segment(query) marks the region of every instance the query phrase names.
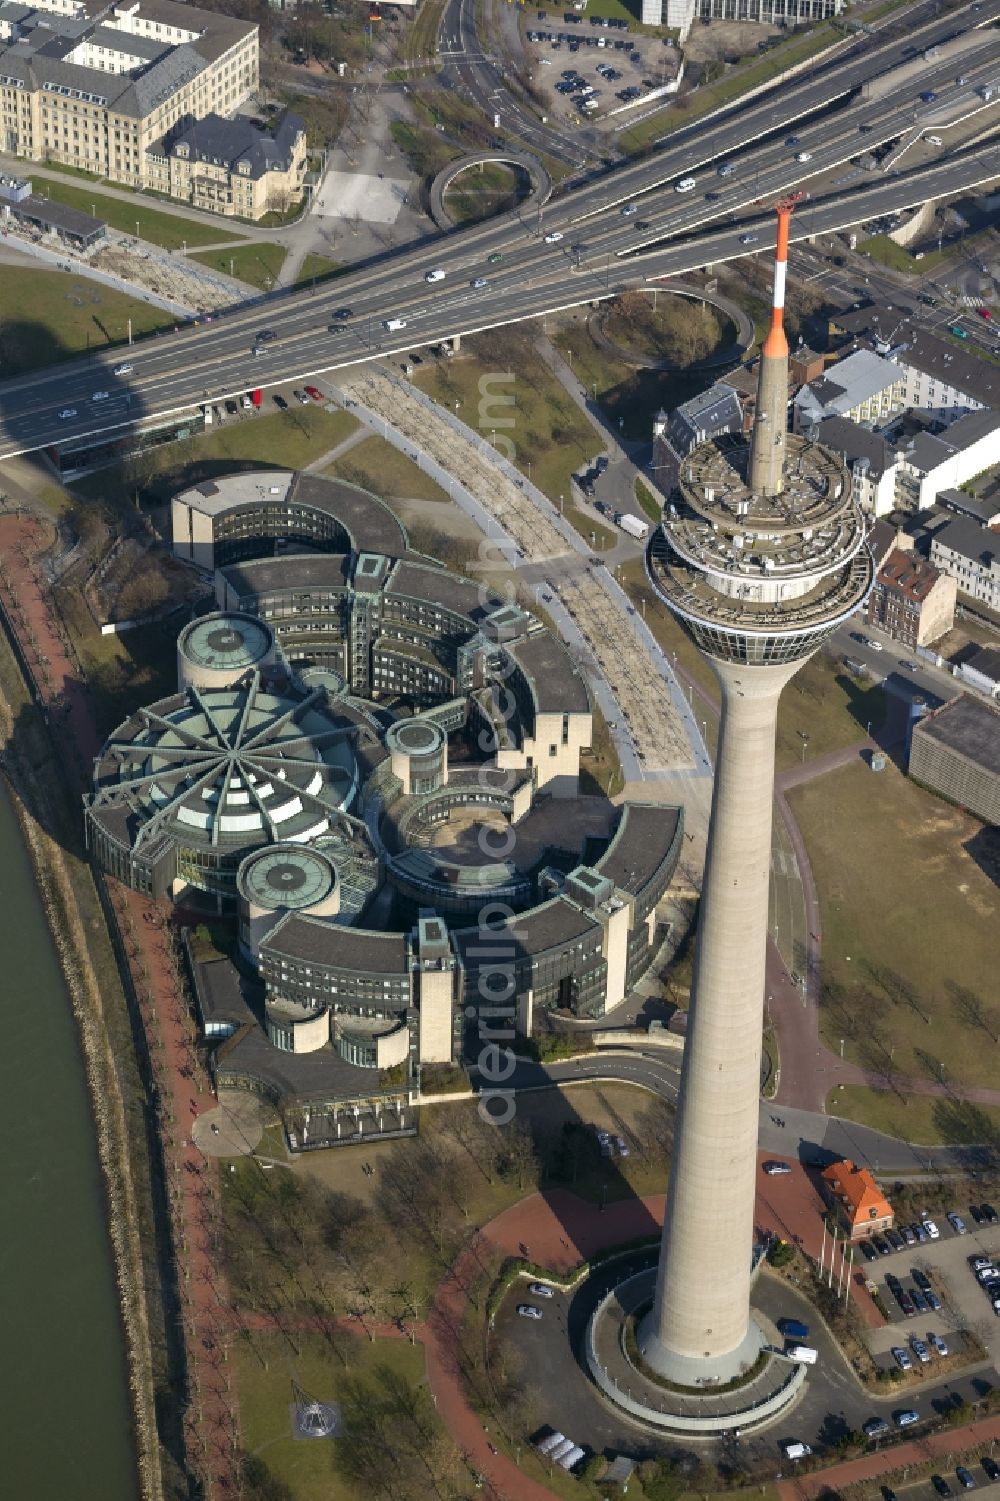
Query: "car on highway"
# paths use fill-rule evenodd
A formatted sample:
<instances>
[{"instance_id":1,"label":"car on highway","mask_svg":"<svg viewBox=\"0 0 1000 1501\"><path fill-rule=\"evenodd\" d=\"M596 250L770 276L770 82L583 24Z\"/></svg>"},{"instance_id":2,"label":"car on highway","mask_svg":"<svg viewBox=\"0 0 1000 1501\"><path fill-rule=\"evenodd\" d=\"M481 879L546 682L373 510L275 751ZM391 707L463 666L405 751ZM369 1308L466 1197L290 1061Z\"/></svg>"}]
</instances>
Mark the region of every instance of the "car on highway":
<instances>
[{"instance_id":1,"label":"car on highway","mask_svg":"<svg viewBox=\"0 0 1000 1501\"><path fill-rule=\"evenodd\" d=\"M544 236L544 242L548 244L556 244L564 238L564 234L559 231L552 231Z\"/></svg>"},{"instance_id":2,"label":"car on highway","mask_svg":"<svg viewBox=\"0 0 1000 1501\"><path fill-rule=\"evenodd\" d=\"M956 1477L963 1489L968 1490L976 1488L976 1482L973 1476L967 1467L961 1465L956 1467L955 1473Z\"/></svg>"},{"instance_id":3,"label":"car on highway","mask_svg":"<svg viewBox=\"0 0 1000 1501\"><path fill-rule=\"evenodd\" d=\"M932 90L920 91L919 97L920 101L927 104L935 102L937 98L936 92Z\"/></svg>"},{"instance_id":4,"label":"car on highway","mask_svg":"<svg viewBox=\"0 0 1000 1501\"><path fill-rule=\"evenodd\" d=\"M304 387L306 394L315 402L324 402L326 398L323 392L315 386L310 384Z\"/></svg>"},{"instance_id":5,"label":"car on highway","mask_svg":"<svg viewBox=\"0 0 1000 1501\"><path fill-rule=\"evenodd\" d=\"M353 318L353 310L347 307L343 307L336 310L332 315L335 320L344 321Z\"/></svg>"},{"instance_id":6,"label":"car on highway","mask_svg":"<svg viewBox=\"0 0 1000 1501\"><path fill-rule=\"evenodd\" d=\"M931 1477L933 1487L939 1496L945 1501L954 1495L949 1483L941 1476L936 1474Z\"/></svg>"},{"instance_id":7,"label":"car on highway","mask_svg":"<svg viewBox=\"0 0 1000 1501\"><path fill-rule=\"evenodd\" d=\"M114 367L113 374L117 377L122 377L132 373L134 368L132 364L128 363L124 363Z\"/></svg>"},{"instance_id":8,"label":"car on highway","mask_svg":"<svg viewBox=\"0 0 1000 1501\"><path fill-rule=\"evenodd\" d=\"M812 160L812 153L808 151L799 151L796 156L796 160L801 163L806 163Z\"/></svg>"},{"instance_id":9,"label":"car on highway","mask_svg":"<svg viewBox=\"0 0 1000 1501\"><path fill-rule=\"evenodd\" d=\"M748 233L740 236L739 244L743 245L750 245L758 242L758 237L756 234Z\"/></svg>"},{"instance_id":10,"label":"car on highway","mask_svg":"<svg viewBox=\"0 0 1000 1501\"><path fill-rule=\"evenodd\" d=\"M696 185L696 178L688 176L681 179L675 184L675 191L679 193L686 193L692 191Z\"/></svg>"},{"instance_id":11,"label":"car on highway","mask_svg":"<svg viewBox=\"0 0 1000 1501\"><path fill-rule=\"evenodd\" d=\"M942 1357L947 1356L949 1352L949 1348L946 1341L938 1334L931 1331L928 1335L928 1342L938 1356Z\"/></svg>"},{"instance_id":12,"label":"car on highway","mask_svg":"<svg viewBox=\"0 0 1000 1501\"><path fill-rule=\"evenodd\" d=\"M882 1437L890 1433L890 1424L885 1419L878 1417L873 1417L865 1422L862 1426L862 1430L866 1436L871 1439Z\"/></svg>"},{"instance_id":13,"label":"car on highway","mask_svg":"<svg viewBox=\"0 0 1000 1501\"><path fill-rule=\"evenodd\" d=\"M288 409L288 403L284 396L276 393L273 397L273 402L278 409L283 411Z\"/></svg>"},{"instance_id":14,"label":"car on highway","mask_svg":"<svg viewBox=\"0 0 1000 1501\"><path fill-rule=\"evenodd\" d=\"M522 1304L517 1306L517 1312L521 1317L534 1320L541 1320L544 1312L540 1309L528 1304Z\"/></svg>"},{"instance_id":15,"label":"car on highway","mask_svg":"<svg viewBox=\"0 0 1000 1501\"><path fill-rule=\"evenodd\" d=\"M723 163L717 170L717 176L724 178L733 175L736 171L736 166L732 163Z\"/></svg>"},{"instance_id":16,"label":"car on highway","mask_svg":"<svg viewBox=\"0 0 1000 1501\"><path fill-rule=\"evenodd\" d=\"M77 409L73 408L63 408L57 414L60 420L66 420L71 419L77 416Z\"/></svg>"},{"instance_id":17,"label":"car on highway","mask_svg":"<svg viewBox=\"0 0 1000 1501\"><path fill-rule=\"evenodd\" d=\"M299 388L294 390L293 393L294 398L301 404L308 405L310 401L309 397L303 389Z\"/></svg>"},{"instance_id":18,"label":"car on highway","mask_svg":"<svg viewBox=\"0 0 1000 1501\"><path fill-rule=\"evenodd\" d=\"M950 1211L946 1215L947 1220L957 1234L962 1235L967 1234L967 1227L964 1220L954 1211Z\"/></svg>"},{"instance_id":19,"label":"car on highway","mask_svg":"<svg viewBox=\"0 0 1000 1501\"><path fill-rule=\"evenodd\" d=\"M265 329L256 333L256 342L259 344L265 344L273 342L277 339L277 335L275 331L269 329Z\"/></svg>"},{"instance_id":20,"label":"car on highway","mask_svg":"<svg viewBox=\"0 0 1000 1501\"><path fill-rule=\"evenodd\" d=\"M978 316L985 321L992 321L992 312L987 307L978 307L976 310Z\"/></svg>"},{"instance_id":21,"label":"car on highway","mask_svg":"<svg viewBox=\"0 0 1000 1501\"><path fill-rule=\"evenodd\" d=\"M485 278L481 276L477 276L471 280L470 285L474 290L484 290L489 288L489 281Z\"/></svg>"},{"instance_id":22,"label":"car on highway","mask_svg":"<svg viewBox=\"0 0 1000 1501\"><path fill-rule=\"evenodd\" d=\"M625 217L632 216L638 213L638 206L633 203L626 203L620 207L620 214Z\"/></svg>"},{"instance_id":23,"label":"car on highway","mask_svg":"<svg viewBox=\"0 0 1000 1501\"><path fill-rule=\"evenodd\" d=\"M550 1287L542 1283L534 1282L529 1285L529 1292L534 1296L550 1299L554 1296L554 1290Z\"/></svg>"},{"instance_id":24,"label":"car on highway","mask_svg":"<svg viewBox=\"0 0 1000 1501\"><path fill-rule=\"evenodd\" d=\"M892 1347L890 1352L893 1359L900 1370L906 1372L912 1370L912 1362L907 1351L901 1347Z\"/></svg>"},{"instance_id":25,"label":"car on highway","mask_svg":"<svg viewBox=\"0 0 1000 1501\"><path fill-rule=\"evenodd\" d=\"M487 258L488 264L498 264L502 262L504 256L499 252L493 252Z\"/></svg>"},{"instance_id":26,"label":"car on highway","mask_svg":"<svg viewBox=\"0 0 1000 1501\"><path fill-rule=\"evenodd\" d=\"M909 1342L910 1348L917 1359L922 1364L927 1364L930 1360L930 1355L927 1345L921 1340L915 1336L911 1336Z\"/></svg>"},{"instance_id":27,"label":"car on highway","mask_svg":"<svg viewBox=\"0 0 1000 1501\"><path fill-rule=\"evenodd\" d=\"M428 283L436 283L444 280L446 275L445 271L440 268L434 268L424 273L424 280Z\"/></svg>"},{"instance_id":28,"label":"car on highway","mask_svg":"<svg viewBox=\"0 0 1000 1501\"><path fill-rule=\"evenodd\" d=\"M790 1165L784 1162L776 1161L768 1161L763 1166L763 1171L769 1176L787 1175L791 1173L791 1169Z\"/></svg>"},{"instance_id":29,"label":"car on highway","mask_svg":"<svg viewBox=\"0 0 1000 1501\"><path fill-rule=\"evenodd\" d=\"M251 349L251 353L253 357L258 357L266 355L268 351L267 347L254 344Z\"/></svg>"},{"instance_id":30,"label":"car on highway","mask_svg":"<svg viewBox=\"0 0 1000 1501\"><path fill-rule=\"evenodd\" d=\"M99 390L92 393L91 397L91 401L96 402L103 401L109 399L110 393L105 390Z\"/></svg>"}]
</instances>

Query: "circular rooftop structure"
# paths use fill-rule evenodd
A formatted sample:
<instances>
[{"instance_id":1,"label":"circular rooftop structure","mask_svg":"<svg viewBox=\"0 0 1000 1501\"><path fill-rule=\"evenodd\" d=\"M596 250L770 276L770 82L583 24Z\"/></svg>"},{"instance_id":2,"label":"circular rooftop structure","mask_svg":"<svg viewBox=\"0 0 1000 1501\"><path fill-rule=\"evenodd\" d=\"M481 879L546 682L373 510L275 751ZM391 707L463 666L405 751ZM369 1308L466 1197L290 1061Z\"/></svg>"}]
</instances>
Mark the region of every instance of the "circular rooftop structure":
<instances>
[{"instance_id":1,"label":"circular rooftop structure","mask_svg":"<svg viewBox=\"0 0 1000 1501\"><path fill-rule=\"evenodd\" d=\"M270 626L263 621L240 612L217 612L192 621L179 634L177 646L179 687L224 686L237 682L249 670L266 665L275 659L275 638Z\"/></svg>"},{"instance_id":2,"label":"circular rooftop structure","mask_svg":"<svg viewBox=\"0 0 1000 1501\"><path fill-rule=\"evenodd\" d=\"M337 888L337 873L332 861L324 854L312 848L293 845L283 845L264 850L247 858L241 866L238 875L238 893L247 903L263 910L309 910L328 900Z\"/></svg>"},{"instance_id":3,"label":"circular rooftop structure","mask_svg":"<svg viewBox=\"0 0 1000 1501\"><path fill-rule=\"evenodd\" d=\"M861 605L871 589L874 572L863 519L841 459L820 444L788 434L783 491L773 496L755 492L748 484L749 445L742 437L728 436L701 444L681 463L678 482L650 551L651 581L670 609L681 617L703 651L723 661L762 665L796 661L810 654L830 632Z\"/></svg>"},{"instance_id":4,"label":"circular rooftop structure","mask_svg":"<svg viewBox=\"0 0 1000 1501\"><path fill-rule=\"evenodd\" d=\"M190 689L137 712L110 737L97 762L87 825L97 842L107 841L142 864L175 860L174 878L188 885L232 899L239 862L254 849L275 844L305 844L328 834L354 799L359 779L353 746L354 724L329 708L325 693L265 690L255 669L234 686Z\"/></svg>"}]
</instances>

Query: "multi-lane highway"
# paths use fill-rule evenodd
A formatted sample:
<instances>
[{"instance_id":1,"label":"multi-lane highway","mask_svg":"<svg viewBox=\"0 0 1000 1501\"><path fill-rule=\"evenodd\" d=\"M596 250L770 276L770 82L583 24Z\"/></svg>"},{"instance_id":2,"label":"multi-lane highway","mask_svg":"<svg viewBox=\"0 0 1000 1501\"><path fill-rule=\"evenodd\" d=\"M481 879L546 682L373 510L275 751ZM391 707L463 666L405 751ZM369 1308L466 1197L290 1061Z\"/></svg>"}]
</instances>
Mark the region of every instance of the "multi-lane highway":
<instances>
[{"instance_id":1,"label":"multi-lane highway","mask_svg":"<svg viewBox=\"0 0 1000 1501\"><path fill-rule=\"evenodd\" d=\"M860 102L849 96L865 83L907 66L915 52L1000 18L1000 0L989 0L930 23L908 39L846 54L815 77L782 92L779 111L771 97L675 132L655 157L592 178L549 206L543 226L512 213L360 268L313 292L297 292L257 309L244 309L119 352L73 361L0 388L0 458L69 440L81 442L257 387L306 380L370 358L595 300L643 279L668 276L746 254L748 232L757 251L773 243L773 227L761 201L756 224L745 221L750 198L768 201L844 155L851 140L861 144L898 128L912 107L906 95L915 83L890 79L878 98ZM875 173L870 186L808 201L792 222L796 238L826 232L1000 178L1000 149L989 145L894 177ZM786 120L836 103L848 101L822 124L797 132L817 148L788 148ZM968 76L990 69L993 34L980 41L973 37L962 65ZM954 61L938 57L922 76L956 89ZM710 172L692 195L678 195L673 187L679 175ZM259 358L251 355L256 333L266 328L279 335ZM737 160L738 172L721 178L716 167ZM423 279L431 266L446 273L432 285ZM340 321L330 315L343 306L353 315ZM635 215L620 211L635 202Z\"/></svg>"}]
</instances>

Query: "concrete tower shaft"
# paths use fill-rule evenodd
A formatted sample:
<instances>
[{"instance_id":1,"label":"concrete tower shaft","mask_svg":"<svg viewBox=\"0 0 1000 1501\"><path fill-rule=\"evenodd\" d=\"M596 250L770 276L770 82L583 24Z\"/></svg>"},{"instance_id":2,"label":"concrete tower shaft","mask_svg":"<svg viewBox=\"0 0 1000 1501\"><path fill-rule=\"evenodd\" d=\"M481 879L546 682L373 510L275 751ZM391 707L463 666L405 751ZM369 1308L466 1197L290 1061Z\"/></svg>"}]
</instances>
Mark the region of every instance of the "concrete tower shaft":
<instances>
[{"instance_id":1,"label":"concrete tower shaft","mask_svg":"<svg viewBox=\"0 0 1000 1501\"><path fill-rule=\"evenodd\" d=\"M787 423L788 383L788 345L783 325L784 303L790 222L794 201L790 199L777 204L778 222L774 276L771 325L761 350L756 409L752 434L748 481L750 489L764 496L776 496L783 490Z\"/></svg>"},{"instance_id":2,"label":"concrete tower shaft","mask_svg":"<svg viewBox=\"0 0 1000 1501\"><path fill-rule=\"evenodd\" d=\"M781 690L800 664L796 661L765 667L711 661L722 688L722 721L712 803L711 830L699 918L697 950L676 1123L674 1160L668 1190L660 1266L654 1308L640 1330L639 1343L645 1361L672 1381L689 1386L732 1379L757 1358L761 1337L750 1317L750 1298L773 793L773 775L777 706Z\"/></svg>"}]
</instances>

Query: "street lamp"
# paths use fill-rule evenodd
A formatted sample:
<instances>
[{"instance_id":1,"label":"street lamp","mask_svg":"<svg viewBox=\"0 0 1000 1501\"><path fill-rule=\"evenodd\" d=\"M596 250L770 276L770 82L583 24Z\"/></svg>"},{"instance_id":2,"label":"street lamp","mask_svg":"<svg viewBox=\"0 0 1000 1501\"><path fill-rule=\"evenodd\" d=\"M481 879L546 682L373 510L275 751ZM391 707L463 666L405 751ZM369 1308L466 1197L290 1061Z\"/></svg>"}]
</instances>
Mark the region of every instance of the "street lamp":
<instances>
[{"instance_id":1,"label":"street lamp","mask_svg":"<svg viewBox=\"0 0 1000 1501\"><path fill-rule=\"evenodd\" d=\"M135 221L136 227L136 239L138 240L140 237L139 229L140 231L140 221Z\"/></svg>"}]
</instances>

